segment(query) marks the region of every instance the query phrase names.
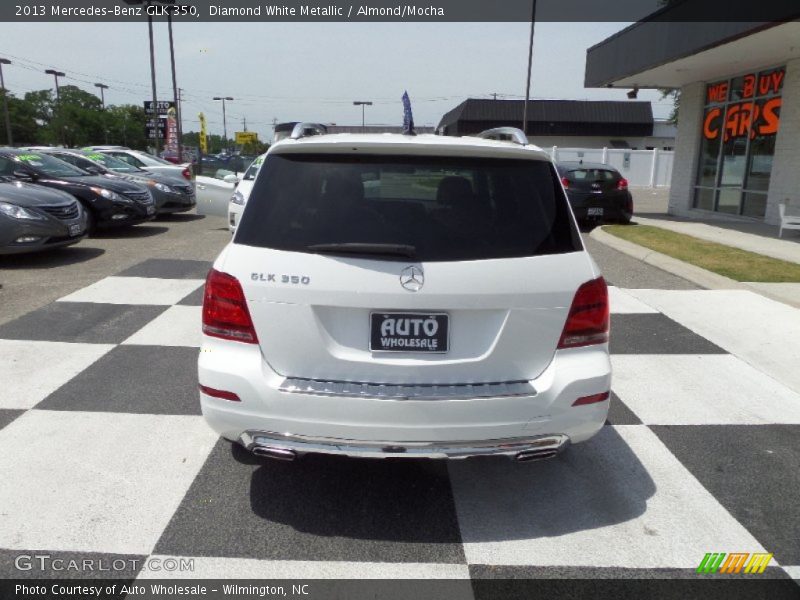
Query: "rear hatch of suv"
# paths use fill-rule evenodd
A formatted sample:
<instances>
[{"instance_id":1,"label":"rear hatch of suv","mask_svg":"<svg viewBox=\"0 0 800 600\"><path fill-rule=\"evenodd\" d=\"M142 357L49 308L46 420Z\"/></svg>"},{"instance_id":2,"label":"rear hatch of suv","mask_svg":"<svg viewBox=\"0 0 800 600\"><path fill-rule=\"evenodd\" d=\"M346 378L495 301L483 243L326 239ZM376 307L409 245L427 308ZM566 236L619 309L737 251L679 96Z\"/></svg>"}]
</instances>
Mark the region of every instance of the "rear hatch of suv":
<instances>
[{"instance_id":1,"label":"rear hatch of suv","mask_svg":"<svg viewBox=\"0 0 800 600\"><path fill-rule=\"evenodd\" d=\"M522 381L536 378L553 359L576 289L598 275L582 245L553 165L547 160L522 158L415 156L392 154L271 152L256 182L232 245L228 248L221 269L240 280L265 362L282 376L317 380L398 384L448 384Z\"/></svg>"}]
</instances>

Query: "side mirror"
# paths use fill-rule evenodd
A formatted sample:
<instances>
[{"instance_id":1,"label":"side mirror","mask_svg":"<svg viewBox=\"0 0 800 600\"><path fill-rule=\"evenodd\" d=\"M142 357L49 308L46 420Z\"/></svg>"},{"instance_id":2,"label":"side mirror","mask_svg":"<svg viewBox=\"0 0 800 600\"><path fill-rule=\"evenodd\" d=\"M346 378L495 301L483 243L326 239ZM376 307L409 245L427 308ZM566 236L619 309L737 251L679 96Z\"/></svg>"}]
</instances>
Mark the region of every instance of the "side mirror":
<instances>
[{"instance_id":1,"label":"side mirror","mask_svg":"<svg viewBox=\"0 0 800 600\"><path fill-rule=\"evenodd\" d=\"M29 172L21 170L17 170L13 172L13 176L17 179L23 181L33 181L35 178L33 174Z\"/></svg>"},{"instance_id":2,"label":"side mirror","mask_svg":"<svg viewBox=\"0 0 800 600\"><path fill-rule=\"evenodd\" d=\"M233 174L227 174L223 179L223 181L227 183L231 183L235 184L238 183L238 179L237 175Z\"/></svg>"},{"instance_id":3,"label":"side mirror","mask_svg":"<svg viewBox=\"0 0 800 600\"><path fill-rule=\"evenodd\" d=\"M94 166L87 166L84 170L94 175L98 175L103 174L103 170L98 167Z\"/></svg>"}]
</instances>

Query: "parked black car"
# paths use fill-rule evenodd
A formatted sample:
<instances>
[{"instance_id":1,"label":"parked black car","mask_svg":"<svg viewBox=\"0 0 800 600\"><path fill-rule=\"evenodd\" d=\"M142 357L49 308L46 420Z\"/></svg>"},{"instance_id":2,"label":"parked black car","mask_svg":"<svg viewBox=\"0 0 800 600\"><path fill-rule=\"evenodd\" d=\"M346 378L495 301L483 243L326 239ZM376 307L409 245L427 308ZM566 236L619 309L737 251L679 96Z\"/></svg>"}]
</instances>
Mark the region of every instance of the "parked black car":
<instances>
[{"instance_id":1,"label":"parked black car","mask_svg":"<svg viewBox=\"0 0 800 600\"><path fill-rule=\"evenodd\" d=\"M87 213L89 231L98 228L126 226L144 222L153 219L155 215L155 206L153 198L148 189L132 182L91 174L65 162L44 153L8 148L0 148L0 176L11 177L15 179L65 191L73 195L80 201Z\"/></svg>"},{"instance_id":2,"label":"parked black car","mask_svg":"<svg viewBox=\"0 0 800 600\"><path fill-rule=\"evenodd\" d=\"M9 178L0 178L0 254L12 254L38 251L75 244L84 238L87 231L86 214L77 199L68 193L57 190L15 181Z\"/></svg>"},{"instance_id":3,"label":"parked black car","mask_svg":"<svg viewBox=\"0 0 800 600\"><path fill-rule=\"evenodd\" d=\"M146 171L118 159L110 155L94 151L56 149L43 151L47 154L69 163L87 172L95 174L119 177L148 188L153 196L156 208L156 214L170 214L191 210L196 204L196 200L193 186L182 178L178 179L163 174Z\"/></svg>"},{"instance_id":4,"label":"parked black car","mask_svg":"<svg viewBox=\"0 0 800 600\"><path fill-rule=\"evenodd\" d=\"M633 199L628 187L628 182L617 170L610 166L602 163L563 162L556 165L577 221L583 222L590 221L616 221L629 223L633 215Z\"/></svg>"}]
</instances>

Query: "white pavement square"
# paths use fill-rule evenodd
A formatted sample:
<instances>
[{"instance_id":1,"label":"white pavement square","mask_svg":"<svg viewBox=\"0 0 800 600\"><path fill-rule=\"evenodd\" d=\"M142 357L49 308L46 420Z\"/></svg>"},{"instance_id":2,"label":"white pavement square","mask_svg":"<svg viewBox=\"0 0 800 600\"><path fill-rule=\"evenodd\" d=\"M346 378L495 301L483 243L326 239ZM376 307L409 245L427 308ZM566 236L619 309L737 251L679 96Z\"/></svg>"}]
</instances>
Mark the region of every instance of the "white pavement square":
<instances>
[{"instance_id":1,"label":"white pavement square","mask_svg":"<svg viewBox=\"0 0 800 600\"><path fill-rule=\"evenodd\" d=\"M662 312L667 316L779 381L800 394L800 346L797 342L800 329L800 310L766 298L750 291L736 290L642 290L627 290L632 295Z\"/></svg>"},{"instance_id":2,"label":"white pavement square","mask_svg":"<svg viewBox=\"0 0 800 600\"><path fill-rule=\"evenodd\" d=\"M139 554L149 555L218 438L199 416L165 416L107 413L63 412L31 410L0 431L0 472L10 485L0 485L0 548Z\"/></svg>"},{"instance_id":3,"label":"white pavement square","mask_svg":"<svg viewBox=\"0 0 800 600\"><path fill-rule=\"evenodd\" d=\"M114 345L34 341L0 340L0 409L28 409L34 406L112 349Z\"/></svg>"},{"instance_id":4,"label":"white pavement square","mask_svg":"<svg viewBox=\"0 0 800 600\"><path fill-rule=\"evenodd\" d=\"M174 305L205 283L201 279L168 279L129 277L108 277L58 300L62 302L81 302L134 305Z\"/></svg>"},{"instance_id":5,"label":"white pavement square","mask_svg":"<svg viewBox=\"0 0 800 600\"><path fill-rule=\"evenodd\" d=\"M626 290L613 286L609 286L609 297L610 309L612 314L637 314L644 313L646 314L657 313L658 311L633 296Z\"/></svg>"},{"instance_id":6,"label":"white pavement square","mask_svg":"<svg viewBox=\"0 0 800 600\"><path fill-rule=\"evenodd\" d=\"M171 306L167 310L123 342L122 344L200 347L202 339L201 326L201 319L202 307L196 306Z\"/></svg>"},{"instance_id":7,"label":"white pavement square","mask_svg":"<svg viewBox=\"0 0 800 600\"><path fill-rule=\"evenodd\" d=\"M164 571L144 570L139 574L138 579L158 579L169 577L192 579L469 579L468 565L462 564L364 562L330 561L292 561L210 557L175 557L159 555L152 555L149 559L156 559L155 565L173 564L168 559L173 559L177 566L188 559L193 561L193 570L168 573Z\"/></svg>"},{"instance_id":8,"label":"white pavement square","mask_svg":"<svg viewBox=\"0 0 800 600\"><path fill-rule=\"evenodd\" d=\"M800 424L800 395L732 355L612 355L613 389L623 402L647 425Z\"/></svg>"},{"instance_id":9,"label":"white pavement square","mask_svg":"<svg viewBox=\"0 0 800 600\"><path fill-rule=\"evenodd\" d=\"M765 552L760 544L688 471L647 426L606 426L592 441L573 448L561 459L531 465L459 463L449 466L460 528L468 564L650 568L694 568L710 548L734 547L743 552Z\"/></svg>"}]
</instances>

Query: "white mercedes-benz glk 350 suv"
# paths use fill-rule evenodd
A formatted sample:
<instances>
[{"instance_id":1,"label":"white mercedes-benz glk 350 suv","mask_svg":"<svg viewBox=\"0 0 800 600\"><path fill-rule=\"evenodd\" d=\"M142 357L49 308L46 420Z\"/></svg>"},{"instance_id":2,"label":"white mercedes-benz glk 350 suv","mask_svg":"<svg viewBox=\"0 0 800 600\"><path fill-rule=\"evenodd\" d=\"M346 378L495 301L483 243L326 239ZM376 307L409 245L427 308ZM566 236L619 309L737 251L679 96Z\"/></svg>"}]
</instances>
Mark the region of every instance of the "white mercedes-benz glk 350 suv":
<instances>
[{"instance_id":1,"label":"white mercedes-benz glk 350 suv","mask_svg":"<svg viewBox=\"0 0 800 600\"><path fill-rule=\"evenodd\" d=\"M203 309L203 341L199 359L200 400L204 417L217 432L258 455L289 460L309 452L380 458L463 458L482 455L505 455L523 461L552 457L570 444L587 440L600 430L607 416L611 373L608 349L609 313L607 285L582 243L557 172L547 154L528 143L519 130L495 129L468 139L427 135L315 135L312 124L298 124L292 137L271 146L231 243L224 249L207 278Z\"/></svg>"}]
</instances>

